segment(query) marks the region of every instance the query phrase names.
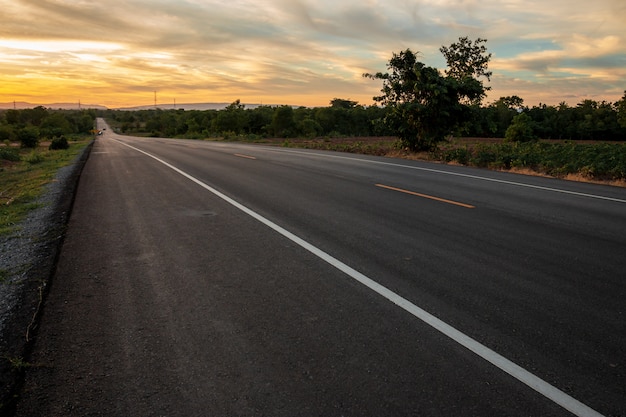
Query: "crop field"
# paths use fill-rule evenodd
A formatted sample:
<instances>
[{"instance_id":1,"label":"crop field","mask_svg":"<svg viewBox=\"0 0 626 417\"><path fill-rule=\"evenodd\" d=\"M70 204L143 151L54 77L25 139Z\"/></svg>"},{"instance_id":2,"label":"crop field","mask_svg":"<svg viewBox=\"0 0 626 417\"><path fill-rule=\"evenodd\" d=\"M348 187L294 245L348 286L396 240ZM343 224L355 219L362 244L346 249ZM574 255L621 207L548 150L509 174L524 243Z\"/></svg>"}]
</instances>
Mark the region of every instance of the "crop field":
<instances>
[{"instance_id":1,"label":"crop field","mask_svg":"<svg viewBox=\"0 0 626 417\"><path fill-rule=\"evenodd\" d=\"M351 137L345 138L292 139L265 139L260 142L292 147L329 150L400 158L415 159L516 172L531 175L541 175L577 181L593 182L626 187L626 143L620 142L542 140L530 142L506 142L502 139L494 138L452 138L440 144L436 150L429 152L412 152L403 148L395 137Z\"/></svg>"}]
</instances>

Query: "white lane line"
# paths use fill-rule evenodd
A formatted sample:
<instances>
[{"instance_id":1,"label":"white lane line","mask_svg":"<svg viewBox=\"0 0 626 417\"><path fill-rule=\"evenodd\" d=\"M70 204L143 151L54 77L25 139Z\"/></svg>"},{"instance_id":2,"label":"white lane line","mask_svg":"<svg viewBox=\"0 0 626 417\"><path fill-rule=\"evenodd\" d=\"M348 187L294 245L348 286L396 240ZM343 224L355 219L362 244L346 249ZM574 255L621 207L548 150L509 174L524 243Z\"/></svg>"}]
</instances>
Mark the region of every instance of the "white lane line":
<instances>
[{"instance_id":1,"label":"white lane line","mask_svg":"<svg viewBox=\"0 0 626 417\"><path fill-rule=\"evenodd\" d=\"M313 155L328 158L346 159L348 160L390 166L436 173L480 180L498 183L541 190L578 196L622 203L626 203L626 199L622 199L592 194L578 192L529 184L486 177L468 174L458 173L431 168L419 167L395 163L371 160L345 156L323 154L312 152L307 152L282 149L266 149L275 152L282 152L293 153L312 156Z\"/></svg>"},{"instance_id":2,"label":"white lane line","mask_svg":"<svg viewBox=\"0 0 626 417\"><path fill-rule=\"evenodd\" d=\"M256 160L257 158L253 156L238 153L234 153L236 154L232 154L235 156L248 159Z\"/></svg>"},{"instance_id":3,"label":"white lane line","mask_svg":"<svg viewBox=\"0 0 626 417\"><path fill-rule=\"evenodd\" d=\"M159 162L227 202L318 257L403 309L482 358L520 381L552 401L579 417L603 417L601 414L492 350L439 319L397 294L366 276L320 249L297 236L196 178L161 159L149 153L120 141L116 141L149 157Z\"/></svg>"}]
</instances>

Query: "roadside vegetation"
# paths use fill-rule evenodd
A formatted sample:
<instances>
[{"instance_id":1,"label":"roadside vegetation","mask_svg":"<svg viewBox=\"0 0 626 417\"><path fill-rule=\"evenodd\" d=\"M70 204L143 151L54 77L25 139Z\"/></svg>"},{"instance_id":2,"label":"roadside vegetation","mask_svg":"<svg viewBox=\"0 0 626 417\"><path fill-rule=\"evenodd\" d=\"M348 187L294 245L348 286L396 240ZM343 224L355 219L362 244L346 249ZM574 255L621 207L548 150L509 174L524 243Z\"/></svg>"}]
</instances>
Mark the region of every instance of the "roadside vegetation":
<instances>
[{"instance_id":1,"label":"roadside vegetation","mask_svg":"<svg viewBox=\"0 0 626 417\"><path fill-rule=\"evenodd\" d=\"M363 76L382 83L381 94L374 98L376 105L364 106L350 99L333 98L327 107L259 106L248 108L237 99L223 110L187 111L182 109L54 111L41 107L25 110L8 110L0 113L0 156L4 169L18 162L33 167L47 158L41 151L41 143L47 141L53 149L63 149L71 143L73 136L92 133L94 117L103 117L116 132L135 136L256 142L386 156L421 159L504 170L514 170L553 176L622 183L626 182L626 94L615 103L584 100L574 106L568 104L525 106L523 98L516 96L501 97L489 104L482 103L490 87L486 85L492 74L488 69L490 58L484 39L459 38L456 43L439 48L448 66L442 70L428 66L419 61L420 54L409 49L392 54L386 71ZM4 188L0 190L0 205L11 199Z\"/></svg>"},{"instance_id":2,"label":"roadside vegetation","mask_svg":"<svg viewBox=\"0 0 626 417\"><path fill-rule=\"evenodd\" d=\"M610 181L622 185L626 179L626 90L622 99L614 103L585 100L572 107L564 103L554 106L542 104L528 108L519 96L502 97L485 106L483 101L490 87L486 85L492 74L487 68L492 55L487 52L486 39L471 40L463 37L449 46L439 48L448 66L443 71L419 62L419 54L409 49L393 54L386 71L363 76L382 83L381 94L373 99L379 105L363 106L349 99L334 98L328 107L311 108L286 106L261 106L248 109L238 100L221 110L195 111L153 109L133 112L111 110L99 112L116 131L130 135L198 139L249 141L377 155L423 159L474 166L596 181ZM459 138L479 138L470 141Z\"/></svg>"},{"instance_id":3,"label":"roadside vegetation","mask_svg":"<svg viewBox=\"0 0 626 417\"><path fill-rule=\"evenodd\" d=\"M510 170L527 173L533 173L561 178L586 181L607 182L616 185L626 186L626 143L583 143L571 141L555 141L505 142L494 143L473 139L453 140L441 146L432 152L430 157L434 160L499 170Z\"/></svg>"},{"instance_id":4,"label":"roadside vegetation","mask_svg":"<svg viewBox=\"0 0 626 417\"><path fill-rule=\"evenodd\" d=\"M511 142L498 138L449 138L440 143L438 147L429 151L416 152L402 146L402 141L395 137L345 137L341 138L326 138L306 139L302 138L284 139L264 139L263 143L286 147L325 150L408 159L423 160L442 163L453 164L560 178L579 181L603 183L626 187L626 142L539 140L528 142Z\"/></svg>"},{"instance_id":5,"label":"roadside vegetation","mask_svg":"<svg viewBox=\"0 0 626 417\"><path fill-rule=\"evenodd\" d=\"M237 101L222 110L204 110L160 109L129 111L115 110L97 111L117 132L128 135L195 139L262 141L268 139L344 139L368 137L398 137L397 131L385 124L386 109L381 106L364 106L352 100L335 98L325 107L314 108L282 106L263 106L249 108ZM514 139L521 141L540 139L626 142L626 96L616 103L585 100L572 107L562 102L557 106L539 105L528 108L519 97L502 97L490 104L469 106L467 119L453 129L446 123L445 141L450 137L475 137L504 140L515 117L524 113L527 117L517 118L516 123L522 134Z\"/></svg>"},{"instance_id":6,"label":"roadside vegetation","mask_svg":"<svg viewBox=\"0 0 626 417\"><path fill-rule=\"evenodd\" d=\"M503 170L507 170L587 181L611 182L626 187L626 118L622 127L617 117L626 113L626 107L618 112L618 106L626 100L613 104L585 100L574 108L563 104L557 107L543 105L531 108L516 108L524 101L514 97L504 97L486 107L472 108L469 120L430 149L418 151L408 148L394 131L384 125L385 110L379 107L365 107L349 100L333 99L329 107L292 109L286 112L284 125L293 127L292 132L277 133L273 115L280 107L269 107L248 109L236 102L225 110L192 111L175 110L117 111L110 110L101 113L116 131L130 135L215 140L240 141L295 147L434 161ZM296 128L303 125L321 126L305 132ZM238 120L237 124L221 126L225 119ZM190 125L195 127L192 134L183 128ZM232 113L226 119L218 115ZM257 120L254 128L250 120ZM177 134L171 126L178 126Z\"/></svg>"},{"instance_id":7,"label":"roadside vegetation","mask_svg":"<svg viewBox=\"0 0 626 417\"><path fill-rule=\"evenodd\" d=\"M53 111L40 107L34 109L20 110L8 110L0 113L0 197L0 236L8 235L14 232L20 221L33 209L37 207L37 199L43 191L45 185L53 181L58 170L71 163L82 150L92 139L91 131L94 125L95 113L88 111Z\"/></svg>"}]
</instances>

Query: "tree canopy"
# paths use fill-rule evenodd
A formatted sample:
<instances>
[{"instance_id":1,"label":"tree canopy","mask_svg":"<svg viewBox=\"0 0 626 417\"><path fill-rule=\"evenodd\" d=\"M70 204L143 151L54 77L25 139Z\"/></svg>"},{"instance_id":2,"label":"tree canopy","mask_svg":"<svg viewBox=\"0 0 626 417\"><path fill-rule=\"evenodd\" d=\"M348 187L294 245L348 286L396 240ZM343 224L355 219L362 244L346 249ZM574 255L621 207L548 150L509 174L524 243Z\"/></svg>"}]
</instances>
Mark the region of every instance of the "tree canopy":
<instances>
[{"instance_id":1,"label":"tree canopy","mask_svg":"<svg viewBox=\"0 0 626 417\"><path fill-rule=\"evenodd\" d=\"M492 55L488 53L485 45L486 39L479 38L473 42L467 37L461 37L458 42L450 45L450 47L441 46L440 51L444 56L448 65L445 74L456 79L461 83L466 82L472 84L478 82L483 88L482 94L473 98L467 97L472 104L479 104L485 96L485 91L490 90L490 87L485 87L479 77L484 77L489 81L492 74L488 69L488 64Z\"/></svg>"},{"instance_id":2,"label":"tree canopy","mask_svg":"<svg viewBox=\"0 0 626 417\"><path fill-rule=\"evenodd\" d=\"M491 72L486 71L491 54L487 54L483 38L472 42L467 38L459 38L459 42L440 49L449 64L447 70L443 73L436 68L427 66L418 60L418 55L409 49L393 54L387 66L389 73L363 74L367 78L383 80L382 95L373 98L388 109L384 122L402 141L405 146L413 150L429 150L433 148L448 135L452 134L471 113L469 104L479 105L485 95L486 88L478 77L490 77Z\"/></svg>"}]
</instances>

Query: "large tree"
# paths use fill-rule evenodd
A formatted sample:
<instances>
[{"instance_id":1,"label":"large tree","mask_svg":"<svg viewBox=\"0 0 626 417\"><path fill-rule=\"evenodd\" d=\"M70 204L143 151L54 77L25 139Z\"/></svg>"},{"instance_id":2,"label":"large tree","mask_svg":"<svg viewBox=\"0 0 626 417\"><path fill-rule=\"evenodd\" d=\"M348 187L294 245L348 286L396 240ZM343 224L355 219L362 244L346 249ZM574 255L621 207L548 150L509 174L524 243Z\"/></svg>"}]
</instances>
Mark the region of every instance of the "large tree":
<instances>
[{"instance_id":1,"label":"large tree","mask_svg":"<svg viewBox=\"0 0 626 417\"><path fill-rule=\"evenodd\" d=\"M465 38L460 38L458 43L454 43L450 47L441 49L448 63L448 69L443 73L418 61L417 54L409 49L393 55L387 66L389 73L363 74L369 78L383 80L382 95L373 98L386 107L387 111L384 121L388 128L392 129L402 141L405 146L416 151L432 149L447 136L453 133L458 126L469 117L471 104L479 104L485 94L486 88L478 78L482 76L488 77L492 74L487 71L487 64L490 58L482 44L485 40L479 39L473 43Z\"/></svg>"}]
</instances>

